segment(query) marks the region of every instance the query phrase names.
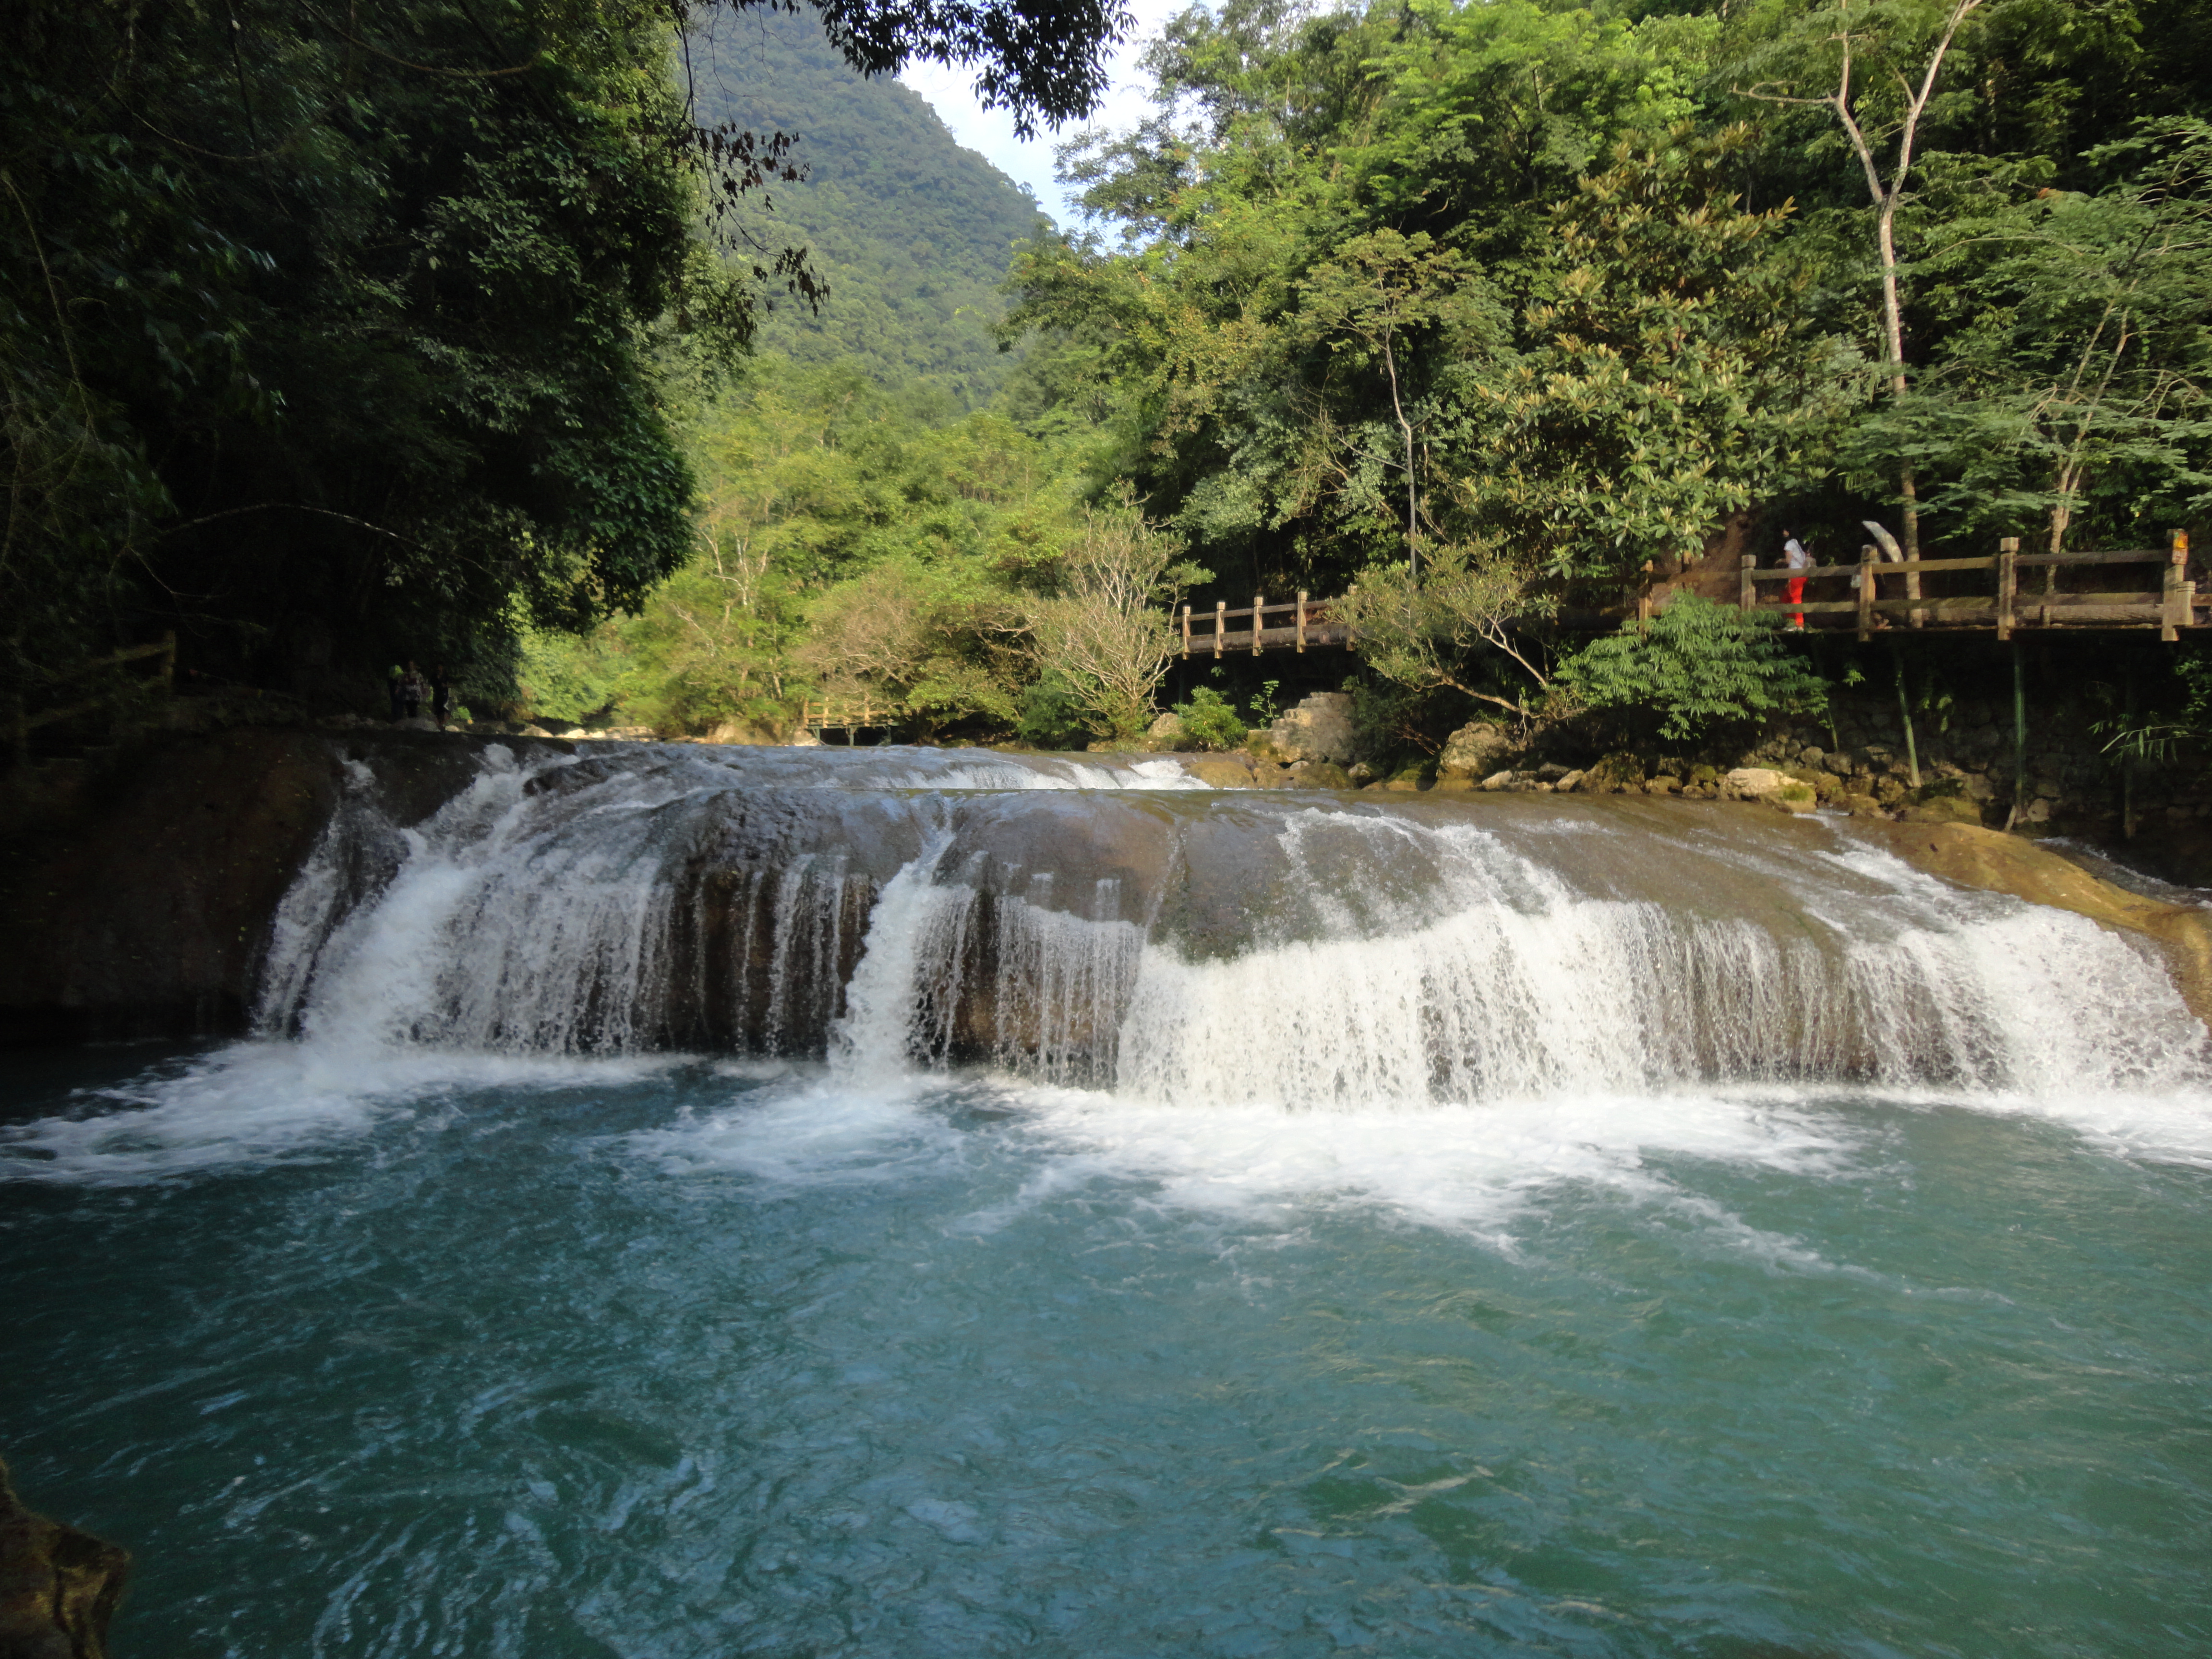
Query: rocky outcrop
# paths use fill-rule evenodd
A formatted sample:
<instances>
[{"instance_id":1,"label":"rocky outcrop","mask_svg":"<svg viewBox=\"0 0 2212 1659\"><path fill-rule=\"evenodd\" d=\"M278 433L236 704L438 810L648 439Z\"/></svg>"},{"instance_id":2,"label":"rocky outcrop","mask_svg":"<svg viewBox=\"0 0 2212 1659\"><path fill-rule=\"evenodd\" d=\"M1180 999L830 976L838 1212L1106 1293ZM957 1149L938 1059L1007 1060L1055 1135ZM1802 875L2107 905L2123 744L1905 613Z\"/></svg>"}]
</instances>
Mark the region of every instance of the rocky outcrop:
<instances>
[{"instance_id":1,"label":"rocky outcrop","mask_svg":"<svg viewBox=\"0 0 2212 1659\"><path fill-rule=\"evenodd\" d=\"M1318 692L1307 696L1262 732L1254 734L1253 752L1278 764L1291 765L1303 762L1347 766L1358 757L1358 736L1353 720L1352 698L1342 692Z\"/></svg>"},{"instance_id":2,"label":"rocky outcrop","mask_svg":"<svg viewBox=\"0 0 2212 1659\"><path fill-rule=\"evenodd\" d=\"M1501 725L1493 721L1478 720L1470 722L1452 733L1437 757L1437 769L1439 778L1483 779L1493 775L1520 747Z\"/></svg>"},{"instance_id":3,"label":"rocky outcrop","mask_svg":"<svg viewBox=\"0 0 2212 1659\"><path fill-rule=\"evenodd\" d=\"M1730 770L1723 781L1723 793L1738 799L1760 801L1793 811L1811 811L1818 803L1815 787L1776 770L1764 768L1740 768Z\"/></svg>"},{"instance_id":4,"label":"rocky outcrop","mask_svg":"<svg viewBox=\"0 0 2212 1659\"><path fill-rule=\"evenodd\" d=\"M72 793L16 815L0 854L0 1046L234 1034L244 1029L271 916L337 804L347 758L374 754L385 809L395 824L410 825L434 811L474 776L482 741L455 733L380 731L328 734L301 728L241 727L153 743L113 760Z\"/></svg>"},{"instance_id":5,"label":"rocky outcrop","mask_svg":"<svg viewBox=\"0 0 2212 1659\"><path fill-rule=\"evenodd\" d=\"M24 1507L11 1487L4 1464L0 1464L0 1659L105 1659L109 1624L125 1589L130 1562L128 1552L75 1528L35 1515Z\"/></svg>"}]
</instances>

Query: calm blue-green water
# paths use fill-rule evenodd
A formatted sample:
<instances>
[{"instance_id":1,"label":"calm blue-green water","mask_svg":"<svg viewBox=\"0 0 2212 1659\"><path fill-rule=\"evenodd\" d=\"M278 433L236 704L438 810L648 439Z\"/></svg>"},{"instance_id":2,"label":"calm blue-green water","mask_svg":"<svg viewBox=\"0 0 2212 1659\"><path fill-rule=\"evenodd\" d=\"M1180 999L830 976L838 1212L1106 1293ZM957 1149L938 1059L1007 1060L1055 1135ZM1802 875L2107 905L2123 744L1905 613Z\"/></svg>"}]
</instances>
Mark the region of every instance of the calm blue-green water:
<instances>
[{"instance_id":1,"label":"calm blue-green water","mask_svg":"<svg viewBox=\"0 0 2212 1659\"><path fill-rule=\"evenodd\" d=\"M2212 1106L2174 1095L2083 1103L1804 1090L1683 1091L1376 1113L1162 1107L957 1075L869 1097L822 1074L678 1060L454 1062L331 1077L306 1049L270 1042L162 1062L125 1053L11 1066L0 1201L0 1440L27 1498L131 1547L139 1568L114 1644L124 1659L169 1656L2120 1656L2212 1652Z\"/></svg>"}]
</instances>

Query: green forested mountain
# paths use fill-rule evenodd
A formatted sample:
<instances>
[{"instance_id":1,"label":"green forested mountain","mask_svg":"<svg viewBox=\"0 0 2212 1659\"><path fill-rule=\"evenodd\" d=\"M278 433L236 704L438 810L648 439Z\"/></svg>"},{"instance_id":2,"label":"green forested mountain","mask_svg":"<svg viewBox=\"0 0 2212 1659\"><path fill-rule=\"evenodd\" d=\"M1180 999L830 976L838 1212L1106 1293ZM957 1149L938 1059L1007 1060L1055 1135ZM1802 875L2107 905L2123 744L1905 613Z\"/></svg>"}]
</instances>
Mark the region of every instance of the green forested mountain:
<instances>
[{"instance_id":1,"label":"green forested mountain","mask_svg":"<svg viewBox=\"0 0 2212 1659\"><path fill-rule=\"evenodd\" d=\"M975 153L961 148L922 98L891 79L860 76L825 40L818 20L762 9L724 20L711 39L695 41L693 60L701 119L794 136L793 157L810 171L806 183L775 188L773 213L752 216L749 229L770 248L804 244L830 292L818 316L796 300L784 299L760 331L760 346L804 364L853 357L885 384L921 378L945 388L963 407L983 403L1000 382L1006 360L997 351L990 325L1005 310L1000 293L1014 244L1036 231L1042 218L1032 198Z\"/></svg>"}]
</instances>

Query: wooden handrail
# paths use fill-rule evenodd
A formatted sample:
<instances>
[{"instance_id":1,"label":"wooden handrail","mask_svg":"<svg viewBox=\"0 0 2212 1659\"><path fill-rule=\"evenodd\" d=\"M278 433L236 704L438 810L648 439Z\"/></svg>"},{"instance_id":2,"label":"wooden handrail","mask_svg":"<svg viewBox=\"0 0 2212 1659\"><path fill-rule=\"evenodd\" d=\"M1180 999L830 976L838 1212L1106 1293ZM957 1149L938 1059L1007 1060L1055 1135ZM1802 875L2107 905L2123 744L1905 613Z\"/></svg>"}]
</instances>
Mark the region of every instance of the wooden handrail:
<instances>
[{"instance_id":1,"label":"wooden handrail","mask_svg":"<svg viewBox=\"0 0 2212 1659\"><path fill-rule=\"evenodd\" d=\"M2196 585L2184 576L2189 554L2186 532L2176 530L2165 550L2127 550L2093 552L2021 555L2017 538L2002 538L1998 553L1990 556L1885 562L1869 546L1857 563L1757 569L1753 556L1745 556L1739 582L1739 608L1779 610L1795 617L1856 612L1858 638L1868 640L1876 614L1904 614L1916 629L1925 620L1976 621L1987 615L2000 640L2009 639L2024 609L2039 623L2051 623L2073 611L2084 621L2159 627L2162 641L2177 641L2179 628L2197 626ZM2050 573L2060 567L2099 567L2160 562L2164 568L2160 588L2116 592L2063 593L2054 591ZM1995 571L1994 595L1881 599L1876 590L1880 579L1924 572ZM1760 601L1756 584L1792 581L1831 581L1849 575L1858 591L1854 599L1841 601ZM2041 567L2047 572L2041 591L2022 599L2017 573L2025 567Z\"/></svg>"}]
</instances>

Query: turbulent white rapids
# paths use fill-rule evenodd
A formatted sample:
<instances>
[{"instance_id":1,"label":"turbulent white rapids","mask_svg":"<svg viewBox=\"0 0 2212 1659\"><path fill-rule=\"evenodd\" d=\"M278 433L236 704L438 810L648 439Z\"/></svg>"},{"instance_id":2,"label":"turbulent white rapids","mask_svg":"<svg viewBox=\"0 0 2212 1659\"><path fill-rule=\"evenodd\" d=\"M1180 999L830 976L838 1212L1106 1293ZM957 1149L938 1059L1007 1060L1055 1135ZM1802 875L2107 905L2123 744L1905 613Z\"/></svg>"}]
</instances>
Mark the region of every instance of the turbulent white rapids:
<instances>
[{"instance_id":1,"label":"turbulent white rapids","mask_svg":"<svg viewBox=\"0 0 2212 1659\"><path fill-rule=\"evenodd\" d=\"M2207 1042L2151 952L2074 915L1947 887L1821 823L1729 808L1577 798L1372 799L1197 789L1172 760L1110 764L912 750L832 752L641 747L526 763L494 745L471 786L423 823L395 829L368 765L353 765L351 797L284 904L267 956L262 1024L321 1048L536 1055L693 1051L819 1059L853 1085L957 1063L1114 1092L1127 1102L1352 1110L1644 1092L1688 1084L1869 1083L1893 1089L2089 1094L2198 1087Z\"/></svg>"}]
</instances>

